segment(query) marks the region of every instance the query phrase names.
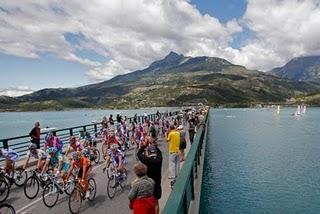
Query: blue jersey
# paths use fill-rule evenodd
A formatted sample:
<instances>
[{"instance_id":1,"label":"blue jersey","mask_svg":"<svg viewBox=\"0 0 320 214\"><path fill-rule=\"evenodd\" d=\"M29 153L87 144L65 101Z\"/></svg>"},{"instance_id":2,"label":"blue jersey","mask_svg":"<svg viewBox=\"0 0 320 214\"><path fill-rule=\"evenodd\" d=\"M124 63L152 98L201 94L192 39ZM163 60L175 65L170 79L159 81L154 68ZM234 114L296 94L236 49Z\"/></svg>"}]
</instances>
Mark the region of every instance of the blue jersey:
<instances>
[{"instance_id":1,"label":"blue jersey","mask_svg":"<svg viewBox=\"0 0 320 214\"><path fill-rule=\"evenodd\" d=\"M108 151L108 154L114 162L114 163L118 165L119 163L119 156L122 156L123 163L125 163L125 154L120 150L118 148L114 154L110 148Z\"/></svg>"},{"instance_id":2,"label":"blue jersey","mask_svg":"<svg viewBox=\"0 0 320 214\"><path fill-rule=\"evenodd\" d=\"M14 162L16 162L19 158L19 154L11 149L1 149L1 154L2 154L1 156L6 159L8 159Z\"/></svg>"}]
</instances>

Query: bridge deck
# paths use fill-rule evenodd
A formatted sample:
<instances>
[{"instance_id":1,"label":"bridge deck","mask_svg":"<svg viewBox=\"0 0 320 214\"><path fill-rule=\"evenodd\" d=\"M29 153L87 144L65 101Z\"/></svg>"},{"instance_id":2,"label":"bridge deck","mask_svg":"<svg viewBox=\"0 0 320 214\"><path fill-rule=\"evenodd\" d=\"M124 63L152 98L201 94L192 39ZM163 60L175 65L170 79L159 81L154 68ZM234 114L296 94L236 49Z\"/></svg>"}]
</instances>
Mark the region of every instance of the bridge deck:
<instances>
[{"instance_id":1,"label":"bridge deck","mask_svg":"<svg viewBox=\"0 0 320 214\"><path fill-rule=\"evenodd\" d=\"M91 202L85 200L82 205L81 213L88 214L98 214L113 213L122 214L130 213L130 209L128 207L128 200L127 196L130 189L130 185L128 185L126 189L118 193L112 200L108 198L106 189L107 183L107 179L106 175L102 173L103 163L102 161L98 164L93 165L93 169L92 173L97 183L97 192L95 200ZM65 214L69 213L68 206L68 196L65 194L59 196L59 200L55 207L50 209L45 206L42 200L42 190L40 189L38 196L32 200L27 199L24 194L23 188L18 188L13 185L8 198L6 202L14 206L18 214L31 214L54 213ZM160 201L160 208L163 208L171 191L167 177L168 177L168 147L163 137L159 141L159 147L163 153L162 180L163 197ZM132 170L133 166L136 162L134 154L134 149L132 148L127 154L128 184L130 184L134 176Z\"/></svg>"}]
</instances>

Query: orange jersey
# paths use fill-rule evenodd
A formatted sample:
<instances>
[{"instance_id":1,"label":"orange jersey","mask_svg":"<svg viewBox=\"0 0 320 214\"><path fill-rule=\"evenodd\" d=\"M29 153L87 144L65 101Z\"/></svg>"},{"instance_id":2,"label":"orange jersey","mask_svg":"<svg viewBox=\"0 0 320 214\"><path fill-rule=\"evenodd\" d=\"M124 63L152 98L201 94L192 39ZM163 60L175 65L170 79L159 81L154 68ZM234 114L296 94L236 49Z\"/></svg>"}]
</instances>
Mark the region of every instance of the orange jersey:
<instances>
[{"instance_id":1,"label":"orange jersey","mask_svg":"<svg viewBox=\"0 0 320 214\"><path fill-rule=\"evenodd\" d=\"M73 160L71 164L72 164L73 167L84 168L85 165L88 169L89 166L91 166L91 162L88 158L84 157L81 157L79 161L80 162L77 162Z\"/></svg>"}]
</instances>

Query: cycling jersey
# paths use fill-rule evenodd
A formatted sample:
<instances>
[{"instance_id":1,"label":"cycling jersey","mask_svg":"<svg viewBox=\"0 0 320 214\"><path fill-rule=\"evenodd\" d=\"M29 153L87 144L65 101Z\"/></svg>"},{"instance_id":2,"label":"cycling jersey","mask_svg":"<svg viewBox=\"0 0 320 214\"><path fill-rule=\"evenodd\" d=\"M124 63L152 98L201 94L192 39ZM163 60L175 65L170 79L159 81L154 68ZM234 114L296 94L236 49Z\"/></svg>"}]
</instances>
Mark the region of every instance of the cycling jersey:
<instances>
[{"instance_id":1,"label":"cycling jersey","mask_svg":"<svg viewBox=\"0 0 320 214\"><path fill-rule=\"evenodd\" d=\"M73 167L78 168L84 168L84 166L89 167L91 166L91 162L88 158L84 157L81 157L79 161L77 161L73 160L71 163Z\"/></svg>"},{"instance_id":2,"label":"cycling jersey","mask_svg":"<svg viewBox=\"0 0 320 214\"><path fill-rule=\"evenodd\" d=\"M1 149L1 151L2 157L10 160L14 162L16 162L19 158L19 154L11 149Z\"/></svg>"},{"instance_id":3,"label":"cycling jersey","mask_svg":"<svg viewBox=\"0 0 320 214\"><path fill-rule=\"evenodd\" d=\"M55 167L58 167L59 161L59 160L63 160L63 155L61 153L57 152L53 155L55 156L53 156L48 155L47 157L47 161L49 160L51 165Z\"/></svg>"},{"instance_id":4,"label":"cycling jersey","mask_svg":"<svg viewBox=\"0 0 320 214\"><path fill-rule=\"evenodd\" d=\"M27 152L27 156L28 158L32 157L36 159L47 159L47 155L46 152L40 149L37 149L35 153L33 153L30 151Z\"/></svg>"},{"instance_id":5,"label":"cycling jersey","mask_svg":"<svg viewBox=\"0 0 320 214\"><path fill-rule=\"evenodd\" d=\"M81 144L78 142L70 144L69 144L68 148L71 149L71 147L74 151L81 150Z\"/></svg>"},{"instance_id":6,"label":"cycling jersey","mask_svg":"<svg viewBox=\"0 0 320 214\"><path fill-rule=\"evenodd\" d=\"M122 151L118 149L114 152L113 153L111 149L109 149L108 152L108 154L114 162L115 163L118 165L119 165L119 156L122 156L123 162L124 164L125 162L125 155Z\"/></svg>"}]
</instances>

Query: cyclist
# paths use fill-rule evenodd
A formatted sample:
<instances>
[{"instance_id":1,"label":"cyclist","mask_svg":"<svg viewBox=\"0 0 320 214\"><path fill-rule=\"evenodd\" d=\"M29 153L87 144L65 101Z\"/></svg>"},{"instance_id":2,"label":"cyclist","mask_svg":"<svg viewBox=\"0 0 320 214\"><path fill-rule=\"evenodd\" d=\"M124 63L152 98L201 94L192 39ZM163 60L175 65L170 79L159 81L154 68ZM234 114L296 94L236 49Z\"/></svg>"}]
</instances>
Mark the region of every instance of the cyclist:
<instances>
[{"instance_id":1,"label":"cyclist","mask_svg":"<svg viewBox=\"0 0 320 214\"><path fill-rule=\"evenodd\" d=\"M117 144L112 144L108 150L107 157L106 156L105 166L103 169L104 172L109 166L112 161L114 165L118 167L118 171L121 173L125 171L125 154L119 149Z\"/></svg>"},{"instance_id":2,"label":"cyclist","mask_svg":"<svg viewBox=\"0 0 320 214\"><path fill-rule=\"evenodd\" d=\"M5 171L9 176L13 175L15 162L19 159L19 154L11 149L0 149L0 158L4 158L5 160Z\"/></svg>"},{"instance_id":3,"label":"cyclist","mask_svg":"<svg viewBox=\"0 0 320 214\"><path fill-rule=\"evenodd\" d=\"M55 147L50 147L46 150L48 150L48 155L44 166L42 170L42 174L48 169L49 165L53 166L54 168L54 172L56 169L56 176L60 176L59 175L63 176L68 169L69 167L68 163L64 161L64 159L63 155L59 152L57 150Z\"/></svg>"},{"instance_id":4,"label":"cyclist","mask_svg":"<svg viewBox=\"0 0 320 214\"><path fill-rule=\"evenodd\" d=\"M66 178L65 179L65 183L69 179L72 173L74 173L77 178L80 178L81 185L83 186L86 192L85 198L89 198L90 194L89 188L88 179L90 175L92 167L91 164L90 160L87 157L83 156L77 152L73 152L72 155L72 159L71 165Z\"/></svg>"},{"instance_id":5,"label":"cyclist","mask_svg":"<svg viewBox=\"0 0 320 214\"><path fill-rule=\"evenodd\" d=\"M23 167L24 171L25 170L28 164L31 157L32 157L38 160L37 165L37 169L41 171L46 161L47 157L47 156L46 152L40 149L37 149L37 145L33 143L31 143L28 147L29 151L27 153L27 158Z\"/></svg>"},{"instance_id":6,"label":"cyclist","mask_svg":"<svg viewBox=\"0 0 320 214\"><path fill-rule=\"evenodd\" d=\"M75 136L71 136L69 139L69 145L66 153L66 157L72 150L75 151L81 151L82 149L82 147L80 143L78 142L76 137Z\"/></svg>"},{"instance_id":7,"label":"cyclist","mask_svg":"<svg viewBox=\"0 0 320 214\"><path fill-rule=\"evenodd\" d=\"M44 150L45 151L47 152L47 148L51 147L55 147L59 153L62 153L63 146L63 142L56 136L54 136L52 132L50 132L46 135L45 139L45 143Z\"/></svg>"}]
</instances>

